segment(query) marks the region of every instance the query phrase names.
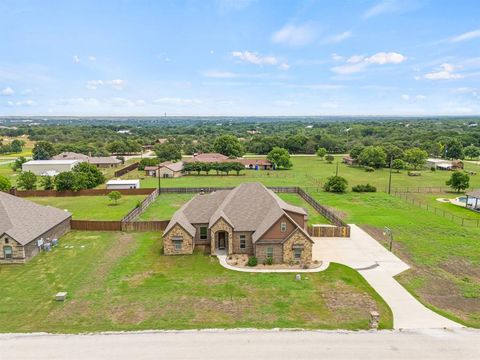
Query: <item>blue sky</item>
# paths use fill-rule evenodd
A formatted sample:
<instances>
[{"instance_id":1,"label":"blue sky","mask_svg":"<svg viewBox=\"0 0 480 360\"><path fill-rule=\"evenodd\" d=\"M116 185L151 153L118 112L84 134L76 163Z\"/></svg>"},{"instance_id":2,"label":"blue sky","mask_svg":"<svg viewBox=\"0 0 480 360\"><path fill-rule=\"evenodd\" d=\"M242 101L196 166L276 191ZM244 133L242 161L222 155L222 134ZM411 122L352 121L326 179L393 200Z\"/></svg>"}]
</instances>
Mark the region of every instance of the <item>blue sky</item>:
<instances>
[{"instance_id":1,"label":"blue sky","mask_svg":"<svg viewBox=\"0 0 480 360\"><path fill-rule=\"evenodd\" d=\"M10 1L0 0L0 115L164 115L333 115L471 115L480 114L480 6L478 1L417 0L273 1L262 0L174 1L86 1Z\"/></svg>"}]
</instances>

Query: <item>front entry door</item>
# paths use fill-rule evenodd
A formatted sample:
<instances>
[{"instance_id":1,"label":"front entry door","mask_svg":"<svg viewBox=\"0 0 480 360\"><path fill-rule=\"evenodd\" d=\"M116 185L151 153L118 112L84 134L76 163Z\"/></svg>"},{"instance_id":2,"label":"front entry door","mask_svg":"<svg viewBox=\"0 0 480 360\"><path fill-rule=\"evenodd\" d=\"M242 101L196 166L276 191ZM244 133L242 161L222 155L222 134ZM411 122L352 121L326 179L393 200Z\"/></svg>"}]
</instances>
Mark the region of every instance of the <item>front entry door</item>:
<instances>
[{"instance_id":1,"label":"front entry door","mask_svg":"<svg viewBox=\"0 0 480 360\"><path fill-rule=\"evenodd\" d=\"M218 233L218 249L221 250L225 250L226 246L226 236L225 232L222 232Z\"/></svg>"}]
</instances>

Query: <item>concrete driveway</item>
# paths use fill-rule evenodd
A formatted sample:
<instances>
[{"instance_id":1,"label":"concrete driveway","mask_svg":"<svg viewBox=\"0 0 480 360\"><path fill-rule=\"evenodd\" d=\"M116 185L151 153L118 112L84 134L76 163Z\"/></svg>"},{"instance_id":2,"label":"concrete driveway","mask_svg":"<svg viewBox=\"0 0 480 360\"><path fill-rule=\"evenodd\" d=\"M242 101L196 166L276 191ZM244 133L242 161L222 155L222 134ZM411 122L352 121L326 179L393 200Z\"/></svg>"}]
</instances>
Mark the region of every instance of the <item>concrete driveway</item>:
<instances>
[{"instance_id":1,"label":"concrete driveway","mask_svg":"<svg viewBox=\"0 0 480 360\"><path fill-rule=\"evenodd\" d=\"M410 268L407 264L386 249L367 233L357 226L351 223L351 238L314 238L313 255L314 260L334 262L340 263L356 269L389 305L393 313L394 323L394 328L399 329L455 328L463 326L443 317L425 307L419 302L392 277Z\"/></svg>"}]
</instances>

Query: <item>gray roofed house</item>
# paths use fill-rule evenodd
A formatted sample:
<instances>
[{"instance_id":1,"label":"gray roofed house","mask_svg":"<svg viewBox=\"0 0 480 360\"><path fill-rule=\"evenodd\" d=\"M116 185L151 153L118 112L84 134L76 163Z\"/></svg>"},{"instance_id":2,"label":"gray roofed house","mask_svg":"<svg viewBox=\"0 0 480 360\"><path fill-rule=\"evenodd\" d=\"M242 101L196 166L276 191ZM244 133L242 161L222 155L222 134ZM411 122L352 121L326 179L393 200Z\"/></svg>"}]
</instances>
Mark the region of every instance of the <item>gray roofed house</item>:
<instances>
[{"instance_id":1,"label":"gray roofed house","mask_svg":"<svg viewBox=\"0 0 480 360\"><path fill-rule=\"evenodd\" d=\"M164 232L164 251L167 255L192 253L195 246L209 246L212 254L220 250L230 254L244 254L255 256L261 261L271 257L277 263L301 262L306 263L311 261L312 241L306 231L307 221L307 213L303 208L291 205L284 201L273 192L260 183L244 183L231 190L222 190L207 194L198 194L175 213Z\"/></svg>"},{"instance_id":2,"label":"gray roofed house","mask_svg":"<svg viewBox=\"0 0 480 360\"><path fill-rule=\"evenodd\" d=\"M70 221L72 214L68 212L52 207L40 205L35 203L0 191L0 264L11 263L23 263L29 260L39 252L38 239L47 242L55 238L58 238L70 230Z\"/></svg>"},{"instance_id":3,"label":"gray roofed house","mask_svg":"<svg viewBox=\"0 0 480 360\"><path fill-rule=\"evenodd\" d=\"M115 167L121 164L121 160L118 159L112 156L96 157L74 152L63 152L59 154L52 157L53 160L77 160L87 162L98 167L103 167L101 168L110 167Z\"/></svg>"}]
</instances>

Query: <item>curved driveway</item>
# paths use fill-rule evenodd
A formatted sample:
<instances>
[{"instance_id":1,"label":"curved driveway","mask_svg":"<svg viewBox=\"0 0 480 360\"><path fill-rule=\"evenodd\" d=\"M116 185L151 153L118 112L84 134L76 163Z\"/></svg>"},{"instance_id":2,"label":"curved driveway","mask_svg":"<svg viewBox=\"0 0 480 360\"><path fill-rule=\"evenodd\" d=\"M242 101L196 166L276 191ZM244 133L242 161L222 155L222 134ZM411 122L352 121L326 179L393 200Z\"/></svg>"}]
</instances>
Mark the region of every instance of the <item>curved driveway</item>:
<instances>
[{"instance_id":1,"label":"curved driveway","mask_svg":"<svg viewBox=\"0 0 480 360\"><path fill-rule=\"evenodd\" d=\"M367 281L382 297L388 304L393 312L394 328L399 329L454 328L459 328L464 326L443 317L427 308L418 301L392 277L410 268L407 264L386 249L367 233L355 225L351 223L351 238L314 238L313 258L317 260L344 264L358 270Z\"/></svg>"}]
</instances>

